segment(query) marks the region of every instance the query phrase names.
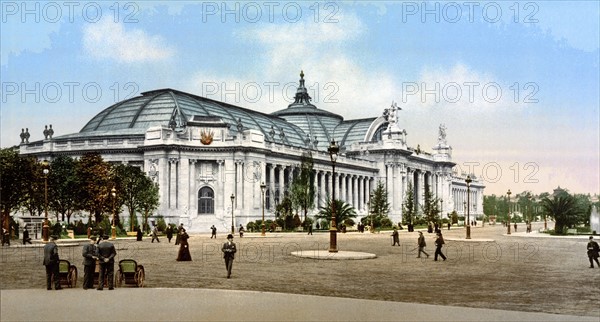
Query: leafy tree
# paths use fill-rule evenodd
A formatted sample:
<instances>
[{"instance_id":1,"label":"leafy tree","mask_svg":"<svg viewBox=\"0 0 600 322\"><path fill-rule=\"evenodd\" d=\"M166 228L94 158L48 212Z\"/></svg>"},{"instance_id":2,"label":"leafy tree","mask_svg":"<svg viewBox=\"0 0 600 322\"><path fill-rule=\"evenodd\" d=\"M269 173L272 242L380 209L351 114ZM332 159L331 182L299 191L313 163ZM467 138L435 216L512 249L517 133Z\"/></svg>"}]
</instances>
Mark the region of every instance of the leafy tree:
<instances>
[{"instance_id":1,"label":"leafy tree","mask_svg":"<svg viewBox=\"0 0 600 322\"><path fill-rule=\"evenodd\" d=\"M42 164L38 162L36 158L28 156L26 157L21 157L19 161L21 165L22 177L28 184L23 192L24 194L22 203L22 207L26 209L30 214L31 216L43 214L45 207L45 176L43 173L43 168ZM47 190L52 191L50 184Z\"/></svg>"},{"instance_id":2,"label":"leafy tree","mask_svg":"<svg viewBox=\"0 0 600 322\"><path fill-rule=\"evenodd\" d=\"M341 200L335 199L335 206L336 224L344 223L348 219L357 217L355 208L349 204ZM331 221L332 217L332 200L328 197L325 203L325 205L319 208L319 212L315 216L316 218Z\"/></svg>"},{"instance_id":3,"label":"leafy tree","mask_svg":"<svg viewBox=\"0 0 600 322\"><path fill-rule=\"evenodd\" d=\"M118 201L119 207L122 203L128 210L129 214L130 230L134 231L134 218L137 210L141 209L140 203L147 189L152 189L152 182L144 173L140 168L122 164L115 167L115 181L118 192Z\"/></svg>"},{"instance_id":4,"label":"leafy tree","mask_svg":"<svg viewBox=\"0 0 600 322\"><path fill-rule=\"evenodd\" d=\"M144 231L149 232L148 217L152 212L158 208L159 204L159 186L146 176L144 176L145 183L142 183L148 188L141 191L138 197L137 195L139 208L142 212L144 221L143 226Z\"/></svg>"},{"instance_id":5,"label":"leafy tree","mask_svg":"<svg viewBox=\"0 0 600 322\"><path fill-rule=\"evenodd\" d=\"M279 220L280 218L283 224L285 230L288 226L293 225L293 203L291 199L287 194L276 207L276 213Z\"/></svg>"},{"instance_id":6,"label":"leafy tree","mask_svg":"<svg viewBox=\"0 0 600 322\"><path fill-rule=\"evenodd\" d=\"M62 214L62 221L64 221L66 215L67 223L70 223L71 216L78 208L78 194L81 189L79 185L79 181L76 173L77 161L70 157L64 156L59 156L51 162L48 177L48 183L52 190L48 197L49 199L50 208L57 213L57 220L58 218L58 214Z\"/></svg>"},{"instance_id":7,"label":"leafy tree","mask_svg":"<svg viewBox=\"0 0 600 322\"><path fill-rule=\"evenodd\" d=\"M298 209L302 209L305 221L308 211L314 208L315 188L313 179L313 166L314 164L312 156L310 152L302 155L300 173L294 180L291 185L291 198L294 208Z\"/></svg>"},{"instance_id":8,"label":"leafy tree","mask_svg":"<svg viewBox=\"0 0 600 322\"><path fill-rule=\"evenodd\" d=\"M27 186L31 183L26 180L27 174L24 173L23 163L18 154L18 150L11 148L4 149L0 149L0 206L2 225L5 229L9 230L10 220L10 214L19 209L25 197L25 193Z\"/></svg>"},{"instance_id":9,"label":"leafy tree","mask_svg":"<svg viewBox=\"0 0 600 322\"><path fill-rule=\"evenodd\" d=\"M406 223L412 225L414 222L416 214L415 204L414 199L414 195L413 184L409 181L407 186L408 186L405 196L404 202L403 205L403 209L404 219Z\"/></svg>"},{"instance_id":10,"label":"leafy tree","mask_svg":"<svg viewBox=\"0 0 600 322\"><path fill-rule=\"evenodd\" d=\"M381 226L382 219L387 218L389 212L390 204L388 201L388 195L387 190L382 182L383 181L378 181L376 188L373 191L370 201L369 209L370 211L370 218L365 218L364 222L368 220L369 222L373 222L373 228Z\"/></svg>"},{"instance_id":11,"label":"leafy tree","mask_svg":"<svg viewBox=\"0 0 600 322\"><path fill-rule=\"evenodd\" d=\"M582 214L585 214L585 210L578 201L578 199L567 193L562 193L551 198L547 197L542 199L541 203L544 213L555 220L555 232L558 234L566 234L566 228L571 228L581 221Z\"/></svg>"},{"instance_id":12,"label":"leafy tree","mask_svg":"<svg viewBox=\"0 0 600 322\"><path fill-rule=\"evenodd\" d=\"M80 181L80 189L78 195L81 209L86 209L90 211L90 219L93 215L97 224L101 223L105 212L110 212L111 208L110 199L110 192L114 184L112 180L111 169L110 165L104 161L100 155L96 153L89 153L83 155L77 165L76 170L76 174ZM91 224L91 219L87 222Z\"/></svg>"},{"instance_id":13,"label":"leafy tree","mask_svg":"<svg viewBox=\"0 0 600 322\"><path fill-rule=\"evenodd\" d=\"M440 220L439 215L440 211L439 210L439 199L434 197L430 189L426 186L423 204L421 207L427 223L439 223Z\"/></svg>"}]
</instances>

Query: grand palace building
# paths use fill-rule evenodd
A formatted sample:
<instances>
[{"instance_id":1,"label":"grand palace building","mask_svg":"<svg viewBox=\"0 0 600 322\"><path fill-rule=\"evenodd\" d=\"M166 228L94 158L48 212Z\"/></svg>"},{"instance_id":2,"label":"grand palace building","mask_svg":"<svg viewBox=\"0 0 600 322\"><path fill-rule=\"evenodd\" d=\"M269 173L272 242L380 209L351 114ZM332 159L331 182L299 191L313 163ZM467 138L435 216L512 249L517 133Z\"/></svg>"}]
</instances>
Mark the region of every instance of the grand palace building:
<instances>
[{"instance_id":1,"label":"grand palace building","mask_svg":"<svg viewBox=\"0 0 600 322\"><path fill-rule=\"evenodd\" d=\"M207 231L211 224L226 230L231 226L232 214L235 227L262 218L262 198L261 183L265 184L265 219L274 219L276 207L299 172L302 156L310 152L314 163L312 179L315 189L314 213L335 190L335 197L353 205L359 218L367 216L370 193L380 181L386 186L390 205L389 218L396 223L402 220L404 199L409 185L413 187L415 204L421 208L426 188L441 201L441 209L444 215L453 211L464 215L467 196L466 174L453 172L452 147L447 143L445 125L440 125L438 133L432 133L433 148L430 152L409 145L396 104L384 109L380 115L369 118L346 120L342 116L318 108L312 104L301 73L295 100L286 108L268 114L171 89L156 89L117 103L98 113L78 133L56 136L51 133L43 140L32 142L23 139L19 153L51 161L56 156L65 155L77 158L88 152L98 152L107 162L128 164L140 168L159 185L160 205L154 215L162 215L169 223L183 223L193 232ZM484 183L471 174L470 195L470 215L482 217ZM340 150L333 178L331 161L327 150L332 139L338 143Z\"/></svg>"}]
</instances>

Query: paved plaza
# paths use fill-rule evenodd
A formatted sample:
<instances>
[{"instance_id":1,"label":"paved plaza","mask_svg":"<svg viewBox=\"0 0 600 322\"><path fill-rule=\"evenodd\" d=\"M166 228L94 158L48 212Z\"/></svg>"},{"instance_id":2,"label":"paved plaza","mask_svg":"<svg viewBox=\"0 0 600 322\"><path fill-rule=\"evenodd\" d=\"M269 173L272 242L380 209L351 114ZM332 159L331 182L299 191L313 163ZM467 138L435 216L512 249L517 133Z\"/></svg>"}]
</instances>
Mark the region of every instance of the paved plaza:
<instances>
[{"instance_id":1,"label":"paved plaza","mask_svg":"<svg viewBox=\"0 0 600 322\"><path fill-rule=\"evenodd\" d=\"M231 280L227 278L220 250L225 234L219 232L217 240L210 239L210 233L191 236L189 242L193 262L175 262L178 247L161 237L161 243L140 242L130 239L117 239L118 259L132 258L145 266L147 283L143 289L127 287L101 292L81 289L83 271L79 242L60 240L60 257L69 260L79 268L78 288L53 291L45 291L44 269L41 263L42 248L36 245L24 247L15 245L1 249L0 258L1 321L22 320L184 320L347 320L496 321L597 321L600 316L600 268L590 269L585 252L587 236L560 238L518 231L507 237L502 226L473 227L471 241L464 240L464 230L459 228L443 231L447 241L444 250L448 261L433 261L433 234L426 234L428 258L416 259L416 233L400 232L401 246L391 246L391 232L338 234L339 250L377 254L375 259L349 260L320 260L291 256L292 252L310 252L326 250L329 246L328 233L318 232L311 236L301 233L278 233L262 239L259 234L247 233L241 240L237 235L238 251ZM93 303L107 303L113 315L106 317L104 308ZM534 230L544 224L536 223Z\"/></svg>"}]
</instances>

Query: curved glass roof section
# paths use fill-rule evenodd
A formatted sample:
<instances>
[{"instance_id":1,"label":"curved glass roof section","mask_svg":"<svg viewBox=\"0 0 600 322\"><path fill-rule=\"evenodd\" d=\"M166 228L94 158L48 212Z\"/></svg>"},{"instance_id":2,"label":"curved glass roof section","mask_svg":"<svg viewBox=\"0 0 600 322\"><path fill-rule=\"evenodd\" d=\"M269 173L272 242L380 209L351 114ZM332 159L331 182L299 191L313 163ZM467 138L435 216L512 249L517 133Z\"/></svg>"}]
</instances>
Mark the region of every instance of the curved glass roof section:
<instances>
[{"instance_id":1,"label":"curved glass roof section","mask_svg":"<svg viewBox=\"0 0 600 322\"><path fill-rule=\"evenodd\" d=\"M175 127L183 127L190 117L196 115L221 117L224 122L230 125L229 130L235 135L240 130L254 129L263 132L266 141L296 146L304 146L306 134L301 128L278 117L265 114L233 105L170 89L161 89L143 93L139 96L115 104L104 110L91 119L82 129L77 136L97 136L126 134L133 135L137 134L143 135L150 126L169 126L174 123Z\"/></svg>"},{"instance_id":2,"label":"curved glass roof section","mask_svg":"<svg viewBox=\"0 0 600 322\"><path fill-rule=\"evenodd\" d=\"M226 103L167 88L144 92L139 96L119 102L100 112L87 123L79 133L60 136L55 139L67 138L134 135L143 136L148 128L156 126L183 128L192 116L204 116L219 117L228 124L231 135L237 135L240 130L254 129L262 132L266 141L301 147L306 147L308 143L318 141L321 147L326 146L333 138L341 146L346 146L372 139L366 137L376 122L377 118L369 118L345 121L342 116L320 109L310 103L311 99L304 84L304 75L301 71L299 84L294 101L285 109L277 111L269 115Z\"/></svg>"}]
</instances>

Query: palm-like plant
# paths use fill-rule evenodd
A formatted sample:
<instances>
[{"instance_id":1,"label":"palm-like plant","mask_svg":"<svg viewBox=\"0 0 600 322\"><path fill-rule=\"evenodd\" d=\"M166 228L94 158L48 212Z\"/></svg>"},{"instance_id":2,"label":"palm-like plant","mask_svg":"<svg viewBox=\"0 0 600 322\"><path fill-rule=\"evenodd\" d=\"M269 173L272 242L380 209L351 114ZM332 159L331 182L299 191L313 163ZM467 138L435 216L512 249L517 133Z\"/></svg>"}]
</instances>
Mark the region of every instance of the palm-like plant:
<instances>
[{"instance_id":1,"label":"palm-like plant","mask_svg":"<svg viewBox=\"0 0 600 322\"><path fill-rule=\"evenodd\" d=\"M567 194L562 194L558 196L555 196L551 199L547 197L543 199L541 203L544 213L555 220L555 232L558 234L563 234L565 229L577 223L577 218L579 211L576 199L572 196Z\"/></svg>"},{"instance_id":2,"label":"palm-like plant","mask_svg":"<svg viewBox=\"0 0 600 322\"><path fill-rule=\"evenodd\" d=\"M354 218L357 216L355 208L349 204L341 200L335 200L335 208L336 222L338 225L344 223L347 219ZM328 197L325 203L325 205L319 208L319 212L315 216L316 218L331 221L332 213L332 200Z\"/></svg>"}]
</instances>

